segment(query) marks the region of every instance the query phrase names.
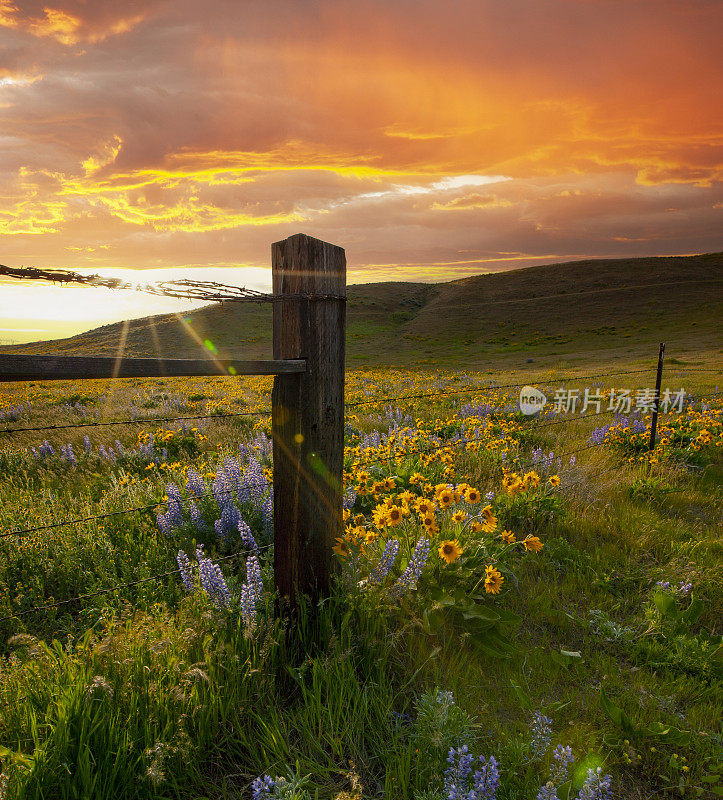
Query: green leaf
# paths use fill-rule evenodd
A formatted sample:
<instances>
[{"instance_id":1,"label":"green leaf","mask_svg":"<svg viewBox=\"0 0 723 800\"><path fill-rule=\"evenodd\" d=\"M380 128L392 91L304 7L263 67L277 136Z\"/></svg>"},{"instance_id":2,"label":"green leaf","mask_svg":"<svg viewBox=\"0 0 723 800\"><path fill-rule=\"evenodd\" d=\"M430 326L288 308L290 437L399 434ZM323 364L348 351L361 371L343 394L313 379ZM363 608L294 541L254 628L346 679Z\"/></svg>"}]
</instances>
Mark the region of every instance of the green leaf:
<instances>
[{"instance_id":1,"label":"green leaf","mask_svg":"<svg viewBox=\"0 0 723 800\"><path fill-rule=\"evenodd\" d=\"M500 620L500 616L495 609L480 605L473 605L463 612L463 617L466 619L475 619L492 622L497 622Z\"/></svg>"},{"instance_id":2,"label":"green leaf","mask_svg":"<svg viewBox=\"0 0 723 800\"><path fill-rule=\"evenodd\" d=\"M681 730L674 726L667 726L655 721L648 727L639 731L645 736L664 739L672 744L686 744L690 739L690 732Z\"/></svg>"},{"instance_id":3,"label":"green leaf","mask_svg":"<svg viewBox=\"0 0 723 800\"><path fill-rule=\"evenodd\" d=\"M498 607L494 610L496 610L501 622L505 623L514 624L519 624L522 622L522 618L519 615L515 614L507 609Z\"/></svg>"},{"instance_id":4,"label":"green leaf","mask_svg":"<svg viewBox=\"0 0 723 800\"><path fill-rule=\"evenodd\" d=\"M682 620L689 625L695 623L700 616L705 606L704 602L698 598L693 598L688 608L682 613Z\"/></svg>"},{"instance_id":5,"label":"green leaf","mask_svg":"<svg viewBox=\"0 0 723 800\"><path fill-rule=\"evenodd\" d=\"M34 765L34 757L15 751L3 746L0 746L0 758L10 758L13 762L29 769Z\"/></svg>"},{"instance_id":6,"label":"green leaf","mask_svg":"<svg viewBox=\"0 0 723 800\"><path fill-rule=\"evenodd\" d=\"M669 593L662 591L656 591L653 595L653 600L662 617L677 617L677 608L675 598Z\"/></svg>"},{"instance_id":7,"label":"green leaf","mask_svg":"<svg viewBox=\"0 0 723 800\"><path fill-rule=\"evenodd\" d=\"M530 696L522 687L511 681L512 690L513 689L520 705L520 706L526 710L532 710L533 706L532 698Z\"/></svg>"},{"instance_id":8,"label":"green leaf","mask_svg":"<svg viewBox=\"0 0 723 800\"><path fill-rule=\"evenodd\" d=\"M601 687L600 703L603 710L616 725L626 732L631 734L636 732L635 728L630 720L622 709L612 703L608 698L603 687Z\"/></svg>"},{"instance_id":9,"label":"green leaf","mask_svg":"<svg viewBox=\"0 0 723 800\"><path fill-rule=\"evenodd\" d=\"M557 793L559 800L570 800L571 793L573 788L573 785L571 781L566 782L557 788Z\"/></svg>"}]
</instances>

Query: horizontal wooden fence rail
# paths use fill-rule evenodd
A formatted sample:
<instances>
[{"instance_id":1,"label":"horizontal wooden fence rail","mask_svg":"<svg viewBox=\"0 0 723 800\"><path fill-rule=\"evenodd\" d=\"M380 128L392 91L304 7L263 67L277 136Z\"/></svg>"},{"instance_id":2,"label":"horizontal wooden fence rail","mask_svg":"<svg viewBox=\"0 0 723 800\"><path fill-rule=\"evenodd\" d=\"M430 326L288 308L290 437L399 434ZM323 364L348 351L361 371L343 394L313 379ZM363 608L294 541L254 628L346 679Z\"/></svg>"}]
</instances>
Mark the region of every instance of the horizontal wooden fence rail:
<instances>
[{"instance_id":1,"label":"horizontal wooden fence rail","mask_svg":"<svg viewBox=\"0 0 723 800\"><path fill-rule=\"evenodd\" d=\"M343 532L342 496L343 492L346 261L344 249L303 234L296 234L272 245L272 296L259 293L252 299L273 302L273 360L141 358L0 354L0 382L53 380L256 375L275 375L272 400L274 555L274 580L284 607L294 607L303 594L318 598L329 594L333 567L332 544Z\"/></svg>"},{"instance_id":2,"label":"horizontal wooden fence rail","mask_svg":"<svg viewBox=\"0 0 723 800\"><path fill-rule=\"evenodd\" d=\"M171 377L217 376L224 375L266 375L299 374L306 372L306 359L245 360L221 359L184 359L132 358L31 355L1 355L0 360L0 382L36 380Z\"/></svg>"}]
</instances>

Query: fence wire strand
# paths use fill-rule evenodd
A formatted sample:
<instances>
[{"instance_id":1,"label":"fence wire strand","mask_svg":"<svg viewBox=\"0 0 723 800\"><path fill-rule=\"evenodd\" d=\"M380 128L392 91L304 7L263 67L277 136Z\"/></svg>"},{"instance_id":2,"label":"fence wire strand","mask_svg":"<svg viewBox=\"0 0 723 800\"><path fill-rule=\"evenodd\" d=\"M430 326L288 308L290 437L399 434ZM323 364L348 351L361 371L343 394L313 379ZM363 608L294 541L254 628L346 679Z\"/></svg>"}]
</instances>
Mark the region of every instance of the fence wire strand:
<instances>
[{"instance_id":1,"label":"fence wire strand","mask_svg":"<svg viewBox=\"0 0 723 800\"><path fill-rule=\"evenodd\" d=\"M271 410L254 412L232 412L220 414L211 414L177 417L154 417L107 421L100 421L44 426L0 429L0 434L9 434L21 432L35 432L90 427L99 427L132 424L140 424L162 422L172 422L196 420L214 420L229 417L258 416L267 416L271 415Z\"/></svg>"},{"instance_id":2,"label":"fence wire strand","mask_svg":"<svg viewBox=\"0 0 723 800\"><path fill-rule=\"evenodd\" d=\"M24 616L29 614L54 608L106 594L123 589L133 587L145 583L180 573L181 569L179 568L134 581L116 585L112 587L76 596L63 600L35 607L0 618L0 622ZM235 553L214 559L215 562L222 562L248 554L252 554L270 548L274 544L269 544L255 550L251 548L247 551Z\"/></svg>"},{"instance_id":3,"label":"fence wire strand","mask_svg":"<svg viewBox=\"0 0 723 800\"><path fill-rule=\"evenodd\" d=\"M131 513L149 511L164 505L181 504L203 499L232 495L236 489L230 489L221 491L183 497L179 500L170 498L164 501L159 501L148 505L129 508L81 518L72 519L50 524L14 530L0 534L0 540L12 536L20 536L44 530L55 529ZM254 483L245 485L244 488L268 487L273 485L272 481Z\"/></svg>"}]
</instances>

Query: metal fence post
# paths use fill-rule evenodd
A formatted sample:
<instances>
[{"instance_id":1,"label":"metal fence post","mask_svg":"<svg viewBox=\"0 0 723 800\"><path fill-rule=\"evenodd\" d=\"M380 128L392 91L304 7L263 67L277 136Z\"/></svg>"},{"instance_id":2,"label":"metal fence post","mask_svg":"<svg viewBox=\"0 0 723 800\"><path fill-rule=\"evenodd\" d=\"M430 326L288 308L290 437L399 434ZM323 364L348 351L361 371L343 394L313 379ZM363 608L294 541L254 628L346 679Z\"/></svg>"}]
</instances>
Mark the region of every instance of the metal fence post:
<instances>
[{"instance_id":1,"label":"metal fence post","mask_svg":"<svg viewBox=\"0 0 723 800\"><path fill-rule=\"evenodd\" d=\"M306 370L302 374L276 375L272 396L272 416L274 471L274 555L275 584L280 595L293 607L301 593L316 598L328 594L332 570L332 548L335 538L343 533L342 508L343 476L346 258L344 249L303 234L297 234L272 245L273 305L273 358L306 359Z\"/></svg>"}]
</instances>

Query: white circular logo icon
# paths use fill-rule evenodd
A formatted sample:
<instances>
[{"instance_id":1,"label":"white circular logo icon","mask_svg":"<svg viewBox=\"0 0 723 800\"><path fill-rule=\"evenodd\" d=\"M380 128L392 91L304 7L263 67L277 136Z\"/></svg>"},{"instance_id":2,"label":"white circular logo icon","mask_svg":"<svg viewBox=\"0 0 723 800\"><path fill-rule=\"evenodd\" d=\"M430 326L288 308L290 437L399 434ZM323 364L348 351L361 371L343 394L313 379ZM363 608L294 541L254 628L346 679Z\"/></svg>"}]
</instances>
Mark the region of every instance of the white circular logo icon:
<instances>
[{"instance_id":1,"label":"white circular logo icon","mask_svg":"<svg viewBox=\"0 0 723 800\"><path fill-rule=\"evenodd\" d=\"M543 393L537 389L531 386L525 386L521 389L520 396L520 408L523 415L532 415L542 410L548 400Z\"/></svg>"}]
</instances>

